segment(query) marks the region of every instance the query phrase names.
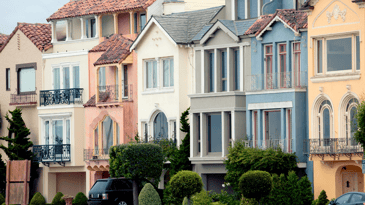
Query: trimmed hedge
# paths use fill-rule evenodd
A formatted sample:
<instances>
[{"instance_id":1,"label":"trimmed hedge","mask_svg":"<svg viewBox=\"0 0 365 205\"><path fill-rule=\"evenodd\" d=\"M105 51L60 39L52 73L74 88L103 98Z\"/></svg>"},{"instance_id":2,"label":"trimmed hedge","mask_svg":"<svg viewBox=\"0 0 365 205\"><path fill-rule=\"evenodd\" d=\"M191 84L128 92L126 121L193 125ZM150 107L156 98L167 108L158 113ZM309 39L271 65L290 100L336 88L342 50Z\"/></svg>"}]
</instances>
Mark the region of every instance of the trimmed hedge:
<instances>
[{"instance_id":1,"label":"trimmed hedge","mask_svg":"<svg viewBox=\"0 0 365 205\"><path fill-rule=\"evenodd\" d=\"M169 183L170 183L171 187L171 193L173 197L183 200L184 196L189 198L196 193L200 192L201 191L203 187L203 183L201 177L195 172L185 170L181 171L180 171L172 177Z\"/></svg>"},{"instance_id":2,"label":"trimmed hedge","mask_svg":"<svg viewBox=\"0 0 365 205\"><path fill-rule=\"evenodd\" d=\"M192 196L192 201L194 205L211 205L212 201L212 199L209 195L209 192L208 192L203 189L203 190L200 191L202 192L197 193Z\"/></svg>"},{"instance_id":3,"label":"trimmed hedge","mask_svg":"<svg viewBox=\"0 0 365 205\"><path fill-rule=\"evenodd\" d=\"M162 203L159 195L153 186L149 183L147 183L142 189L139 195L138 200L138 204L141 205L151 205L149 204L157 205L161 205Z\"/></svg>"},{"instance_id":4,"label":"trimmed hedge","mask_svg":"<svg viewBox=\"0 0 365 205\"><path fill-rule=\"evenodd\" d=\"M270 194L273 185L271 176L268 172L256 170L257 171L249 171L242 175L239 179L239 187L242 193L245 198L253 198L257 200L259 202L261 198L262 198Z\"/></svg>"},{"instance_id":5,"label":"trimmed hedge","mask_svg":"<svg viewBox=\"0 0 365 205\"><path fill-rule=\"evenodd\" d=\"M60 192L58 192L55 196L52 201L52 205L63 205L67 204L64 202L66 201L62 199L62 196L65 196Z\"/></svg>"},{"instance_id":6,"label":"trimmed hedge","mask_svg":"<svg viewBox=\"0 0 365 205\"><path fill-rule=\"evenodd\" d=\"M75 196L75 197L72 202L73 205L87 205L87 201L88 199L85 195L84 193L80 192Z\"/></svg>"},{"instance_id":7,"label":"trimmed hedge","mask_svg":"<svg viewBox=\"0 0 365 205\"><path fill-rule=\"evenodd\" d=\"M45 199L38 191L33 197L30 202L29 205L44 205L46 204Z\"/></svg>"}]
</instances>

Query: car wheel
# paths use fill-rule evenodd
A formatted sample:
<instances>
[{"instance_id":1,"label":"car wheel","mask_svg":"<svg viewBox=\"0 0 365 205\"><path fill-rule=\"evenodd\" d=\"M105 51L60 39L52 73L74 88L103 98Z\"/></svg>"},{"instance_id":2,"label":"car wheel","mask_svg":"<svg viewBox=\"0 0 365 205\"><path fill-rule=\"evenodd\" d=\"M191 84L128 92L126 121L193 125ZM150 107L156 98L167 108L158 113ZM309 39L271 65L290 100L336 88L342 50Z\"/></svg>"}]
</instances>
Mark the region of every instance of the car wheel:
<instances>
[{"instance_id":1,"label":"car wheel","mask_svg":"<svg viewBox=\"0 0 365 205\"><path fill-rule=\"evenodd\" d=\"M124 201L121 201L117 204L120 205L126 205L128 204Z\"/></svg>"}]
</instances>

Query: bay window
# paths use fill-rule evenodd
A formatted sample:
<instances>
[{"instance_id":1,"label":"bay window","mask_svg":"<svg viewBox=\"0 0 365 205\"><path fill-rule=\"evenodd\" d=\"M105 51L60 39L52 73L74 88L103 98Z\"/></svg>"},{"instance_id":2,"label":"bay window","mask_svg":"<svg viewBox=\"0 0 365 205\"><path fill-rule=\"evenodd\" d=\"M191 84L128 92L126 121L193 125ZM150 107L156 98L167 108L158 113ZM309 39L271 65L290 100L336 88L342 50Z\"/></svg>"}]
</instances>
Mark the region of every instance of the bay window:
<instances>
[{"instance_id":1,"label":"bay window","mask_svg":"<svg viewBox=\"0 0 365 205\"><path fill-rule=\"evenodd\" d=\"M47 119L43 121L44 133L44 137L43 141L44 145L57 145L70 144L71 142L71 120L70 116L65 118L59 118Z\"/></svg>"},{"instance_id":2,"label":"bay window","mask_svg":"<svg viewBox=\"0 0 365 205\"><path fill-rule=\"evenodd\" d=\"M80 69L78 64L67 63L67 64L54 65L53 68L53 88L54 90L59 89L61 89L80 88Z\"/></svg>"}]
</instances>

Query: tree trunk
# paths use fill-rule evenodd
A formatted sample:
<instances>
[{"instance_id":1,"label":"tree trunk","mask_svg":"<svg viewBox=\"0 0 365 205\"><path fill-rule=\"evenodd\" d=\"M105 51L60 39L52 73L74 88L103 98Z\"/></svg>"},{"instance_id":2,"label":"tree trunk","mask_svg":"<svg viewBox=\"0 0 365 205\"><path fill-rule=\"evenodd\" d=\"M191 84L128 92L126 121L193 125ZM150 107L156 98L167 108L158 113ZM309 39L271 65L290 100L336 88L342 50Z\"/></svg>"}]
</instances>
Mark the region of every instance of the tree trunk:
<instances>
[{"instance_id":1,"label":"tree trunk","mask_svg":"<svg viewBox=\"0 0 365 205\"><path fill-rule=\"evenodd\" d=\"M138 185L137 180L133 180L133 203L134 205L138 205Z\"/></svg>"}]
</instances>

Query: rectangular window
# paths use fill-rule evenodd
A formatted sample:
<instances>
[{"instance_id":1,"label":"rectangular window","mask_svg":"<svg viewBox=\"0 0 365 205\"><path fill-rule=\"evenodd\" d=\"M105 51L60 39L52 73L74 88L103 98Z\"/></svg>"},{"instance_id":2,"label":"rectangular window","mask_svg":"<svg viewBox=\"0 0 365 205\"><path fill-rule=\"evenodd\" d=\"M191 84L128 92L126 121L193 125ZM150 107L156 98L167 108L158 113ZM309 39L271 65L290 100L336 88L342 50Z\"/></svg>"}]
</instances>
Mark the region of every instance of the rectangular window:
<instances>
[{"instance_id":1,"label":"rectangular window","mask_svg":"<svg viewBox=\"0 0 365 205\"><path fill-rule=\"evenodd\" d=\"M201 126L200 121L201 123L200 118L200 114L198 114L197 117L197 122L198 120L197 126L198 124L197 130L198 134L197 132L198 136L198 145L197 150L198 148L198 153L200 153L201 143L201 135L200 137L201 133Z\"/></svg>"},{"instance_id":2,"label":"rectangular window","mask_svg":"<svg viewBox=\"0 0 365 205\"><path fill-rule=\"evenodd\" d=\"M208 116L208 152L222 152L222 122L221 115L219 114L213 114Z\"/></svg>"},{"instance_id":3,"label":"rectangular window","mask_svg":"<svg viewBox=\"0 0 365 205\"><path fill-rule=\"evenodd\" d=\"M221 67L222 73L222 91L227 91L227 52L224 51L220 54L222 54L221 65L222 63Z\"/></svg>"},{"instance_id":4,"label":"rectangular window","mask_svg":"<svg viewBox=\"0 0 365 205\"><path fill-rule=\"evenodd\" d=\"M99 86L104 86L105 88L106 84L106 78L105 71L105 67L101 67L100 69L99 67Z\"/></svg>"},{"instance_id":5,"label":"rectangular window","mask_svg":"<svg viewBox=\"0 0 365 205\"><path fill-rule=\"evenodd\" d=\"M146 65L147 82L146 84L147 86L145 87L150 88L157 88L157 61L148 61L147 60Z\"/></svg>"},{"instance_id":6,"label":"rectangular window","mask_svg":"<svg viewBox=\"0 0 365 205\"><path fill-rule=\"evenodd\" d=\"M96 20L94 19L90 19L90 26L91 36L90 37L92 38L96 36L96 27L95 23L96 25Z\"/></svg>"},{"instance_id":7,"label":"rectangular window","mask_svg":"<svg viewBox=\"0 0 365 205\"><path fill-rule=\"evenodd\" d=\"M212 52L213 53L209 53L209 84L210 82L209 90L210 92L214 92L214 85L215 87L214 78L215 80L214 75L214 53Z\"/></svg>"},{"instance_id":8,"label":"rectangular window","mask_svg":"<svg viewBox=\"0 0 365 205\"><path fill-rule=\"evenodd\" d=\"M35 69L33 68L22 68L18 71L19 79L19 85L20 89L19 91L20 93L27 92L35 92L36 88L36 83Z\"/></svg>"},{"instance_id":9,"label":"rectangular window","mask_svg":"<svg viewBox=\"0 0 365 205\"><path fill-rule=\"evenodd\" d=\"M69 67L63 67L63 89L69 89L70 87L70 74Z\"/></svg>"},{"instance_id":10,"label":"rectangular window","mask_svg":"<svg viewBox=\"0 0 365 205\"><path fill-rule=\"evenodd\" d=\"M99 134L98 129L99 131L98 127L98 125L94 131L94 149L97 150L99 149L99 136L98 138ZM98 150L97 153L95 154L98 154Z\"/></svg>"},{"instance_id":11,"label":"rectangular window","mask_svg":"<svg viewBox=\"0 0 365 205\"><path fill-rule=\"evenodd\" d=\"M56 120L54 121L53 122L53 144L58 145L62 145L63 143L63 120Z\"/></svg>"},{"instance_id":12,"label":"rectangular window","mask_svg":"<svg viewBox=\"0 0 365 205\"><path fill-rule=\"evenodd\" d=\"M66 120L66 144L70 144L71 142L70 141L71 132L70 128L71 130L70 125L70 120L68 120L70 119Z\"/></svg>"},{"instance_id":13,"label":"rectangular window","mask_svg":"<svg viewBox=\"0 0 365 205\"><path fill-rule=\"evenodd\" d=\"M146 14L140 14L140 28L141 26L140 31L142 31L146 23Z\"/></svg>"},{"instance_id":14,"label":"rectangular window","mask_svg":"<svg viewBox=\"0 0 365 205\"><path fill-rule=\"evenodd\" d=\"M53 71L53 85L54 89L60 89L60 68L54 68Z\"/></svg>"},{"instance_id":15,"label":"rectangular window","mask_svg":"<svg viewBox=\"0 0 365 205\"><path fill-rule=\"evenodd\" d=\"M174 63L173 59L167 59L163 60L163 86L166 87L173 87L174 85Z\"/></svg>"},{"instance_id":16,"label":"rectangular window","mask_svg":"<svg viewBox=\"0 0 365 205\"><path fill-rule=\"evenodd\" d=\"M296 42L298 43L293 43L293 66L294 78L294 82L293 82L296 87L301 85L301 72L300 63L301 53L300 42Z\"/></svg>"},{"instance_id":17,"label":"rectangular window","mask_svg":"<svg viewBox=\"0 0 365 205\"><path fill-rule=\"evenodd\" d=\"M45 137L44 135L45 139L45 145L49 145L49 121L45 121L45 128L44 133L45 131Z\"/></svg>"},{"instance_id":18,"label":"rectangular window","mask_svg":"<svg viewBox=\"0 0 365 205\"><path fill-rule=\"evenodd\" d=\"M280 44L278 45L279 53L278 51L279 59L279 69L280 75L279 73L280 79L280 87L285 88L289 86L288 83L290 83L290 77L289 79L285 76L287 76L286 61L287 57L287 53L286 44Z\"/></svg>"},{"instance_id":19,"label":"rectangular window","mask_svg":"<svg viewBox=\"0 0 365 205\"><path fill-rule=\"evenodd\" d=\"M274 84L273 68L272 64L273 62L272 57L273 59L273 46L271 45L267 45L263 47L265 48L264 49L265 53L264 52L265 68L266 75L265 77L266 89L272 89L274 88Z\"/></svg>"},{"instance_id":20,"label":"rectangular window","mask_svg":"<svg viewBox=\"0 0 365 205\"><path fill-rule=\"evenodd\" d=\"M234 61L235 77L235 90L240 90L240 52L239 50L235 50L234 53Z\"/></svg>"},{"instance_id":21,"label":"rectangular window","mask_svg":"<svg viewBox=\"0 0 365 205\"><path fill-rule=\"evenodd\" d=\"M265 120L264 118L265 124L265 146L268 147L273 147L277 148L280 145L281 141L280 131L281 129L281 111L279 110L275 110L271 111L266 111L264 112Z\"/></svg>"},{"instance_id":22,"label":"rectangular window","mask_svg":"<svg viewBox=\"0 0 365 205\"><path fill-rule=\"evenodd\" d=\"M6 90L9 91L10 89L10 68L6 68Z\"/></svg>"},{"instance_id":23,"label":"rectangular window","mask_svg":"<svg viewBox=\"0 0 365 205\"><path fill-rule=\"evenodd\" d=\"M360 45L359 36L356 36L356 70L360 70Z\"/></svg>"},{"instance_id":24,"label":"rectangular window","mask_svg":"<svg viewBox=\"0 0 365 205\"><path fill-rule=\"evenodd\" d=\"M128 66L126 65L124 65L124 72L123 70L124 74L124 82L123 80L124 86L124 97L128 97Z\"/></svg>"},{"instance_id":25,"label":"rectangular window","mask_svg":"<svg viewBox=\"0 0 365 205\"><path fill-rule=\"evenodd\" d=\"M322 40L318 40L317 43L317 73L323 73L323 70L322 65L323 67L323 63L322 56L323 58L322 52L323 54L323 49Z\"/></svg>"},{"instance_id":26,"label":"rectangular window","mask_svg":"<svg viewBox=\"0 0 365 205\"><path fill-rule=\"evenodd\" d=\"M73 87L76 88L80 88L80 77L79 70L79 66L73 66Z\"/></svg>"},{"instance_id":27,"label":"rectangular window","mask_svg":"<svg viewBox=\"0 0 365 205\"><path fill-rule=\"evenodd\" d=\"M138 33L138 14L136 13L134 13L134 33Z\"/></svg>"},{"instance_id":28,"label":"rectangular window","mask_svg":"<svg viewBox=\"0 0 365 205\"><path fill-rule=\"evenodd\" d=\"M104 153L107 154L109 150L110 147L113 146L113 139L114 141L113 132L113 122L110 117L107 117L102 123L102 133L103 140L102 144L103 144Z\"/></svg>"}]
</instances>

